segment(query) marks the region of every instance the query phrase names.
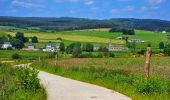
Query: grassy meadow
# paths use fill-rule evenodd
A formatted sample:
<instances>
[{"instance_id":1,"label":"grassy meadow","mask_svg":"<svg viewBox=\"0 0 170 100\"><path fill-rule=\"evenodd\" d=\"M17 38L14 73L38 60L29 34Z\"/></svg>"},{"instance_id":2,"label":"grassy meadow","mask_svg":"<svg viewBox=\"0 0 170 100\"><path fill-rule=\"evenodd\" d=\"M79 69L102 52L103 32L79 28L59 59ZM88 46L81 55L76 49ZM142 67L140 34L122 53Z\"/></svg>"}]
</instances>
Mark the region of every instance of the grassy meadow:
<instances>
[{"instance_id":1,"label":"grassy meadow","mask_svg":"<svg viewBox=\"0 0 170 100\"><path fill-rule=\"evenodd\" d=\"M49 72L55 74L70 78L98 85L115 90L126 95L130 97L134 100L168 100L170 97L170 72L169 74L170 68L170 58L168 57L163 57L159 58L152 58L151 61L151 77L149 80L145 80L144 77L144 69L145 59L143 58L113 58L115 59L109 58L96 58L76 59L77 58L71 59L67 59L56 61L47 61L35 62L33 65L35 68Z\"/></svg>"},{"instance_id":2,"label":"grassy meadow","mask_svg":"<svg viewBox=\"0 0 170 100\"><path fill-rule=\"evenodd\" d=\"M22 59L33 60L39 59L39 57L43 58L49 55L51 53L47 52L35 51L25 51L11 50L0 50L0 60L8 60L12 59L12 55L16 53L20 55Z\"/></svg>"}]
</instances>

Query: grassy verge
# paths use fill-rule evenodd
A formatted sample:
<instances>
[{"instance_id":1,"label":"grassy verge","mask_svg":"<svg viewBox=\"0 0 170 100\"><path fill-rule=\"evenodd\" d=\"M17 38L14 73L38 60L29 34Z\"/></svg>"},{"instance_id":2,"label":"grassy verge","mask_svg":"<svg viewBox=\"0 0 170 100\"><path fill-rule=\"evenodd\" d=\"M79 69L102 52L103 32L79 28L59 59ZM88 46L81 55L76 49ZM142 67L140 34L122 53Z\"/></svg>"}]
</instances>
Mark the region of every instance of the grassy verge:
<instances>
[{"instance_id":1,"label":"grassy verge","mask_svg":"<svg viewBox=\"0 0 170 100\"><path fill-rule=\"evenodd\" d=\"M15 68L13 67L9 64L1 64L0 62L0 100L46 100L46 93L43 87L40 85L39 80L37 77L37 71L26 68Z\"/></svg>"},{"instance_id":2,"label":"grassy verge","mask_svg":"<svg viewBox=\"0 0 170 100\"><path fill-rule=\"evenodd\" d=\"M158 71L156 70L153 72L151 77L149 80L145 80L140 70L141 70L141 63L144 62L140 59L131 59L127 60L122 58L116 59L108 59L104 58L106 59L70 59L54 62L45 61L39 62L34 63L33 67L37 68L44 71L58 75L86 82L109 88L115 90L128 96L135 100L168 100L170 97L170 85L168 75L169 74L162 71L167 77L164 77L164 78L157 73ZM155 64L161 61L166 58L162 58L164 59L154 59L153 64ZM164 70L170 70L165 67L169 65L165 65Z\"/></svg>"}]
</instances>

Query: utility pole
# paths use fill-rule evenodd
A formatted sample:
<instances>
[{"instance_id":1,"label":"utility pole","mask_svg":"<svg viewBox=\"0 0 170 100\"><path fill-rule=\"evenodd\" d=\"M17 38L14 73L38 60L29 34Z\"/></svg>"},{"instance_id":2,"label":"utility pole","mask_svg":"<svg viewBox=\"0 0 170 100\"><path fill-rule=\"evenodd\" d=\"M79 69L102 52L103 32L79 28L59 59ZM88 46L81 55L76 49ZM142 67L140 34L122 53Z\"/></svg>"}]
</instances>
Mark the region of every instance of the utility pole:
<instances>
[{"instance_id":1,"label":"utility pole","mask_svg":"<svg viewBox=\"0 0 170 100\"><path fill-rule=\"evenodd\" d=\"M149 47L147 47L146 52L146 57L145 68L144 72L145 70L145 78L148 79L149 79L150 73L150 60L151 52L151 48Z\"/></svg>"}]
</instances>

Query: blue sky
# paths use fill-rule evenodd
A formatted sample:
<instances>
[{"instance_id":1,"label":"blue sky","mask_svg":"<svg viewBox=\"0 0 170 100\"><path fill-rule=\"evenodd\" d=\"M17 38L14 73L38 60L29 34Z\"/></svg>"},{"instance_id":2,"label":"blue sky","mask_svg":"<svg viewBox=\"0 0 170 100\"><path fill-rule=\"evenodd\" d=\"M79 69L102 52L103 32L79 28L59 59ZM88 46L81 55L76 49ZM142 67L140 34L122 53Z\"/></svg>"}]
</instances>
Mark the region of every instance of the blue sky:
<instances>
[{"instance_id":1,"label":"blue sky","mask_svg":"<svg viewBox=\"0 0 170 100\"><path fill-rule=\"evenodd\" d=\"M170 20L170 0L0 0L0 16L10 16L31 17L75 17L86 18L99 19L120 18L128 18L155 19L159 19Z\"/></svg>"}]
</instances>

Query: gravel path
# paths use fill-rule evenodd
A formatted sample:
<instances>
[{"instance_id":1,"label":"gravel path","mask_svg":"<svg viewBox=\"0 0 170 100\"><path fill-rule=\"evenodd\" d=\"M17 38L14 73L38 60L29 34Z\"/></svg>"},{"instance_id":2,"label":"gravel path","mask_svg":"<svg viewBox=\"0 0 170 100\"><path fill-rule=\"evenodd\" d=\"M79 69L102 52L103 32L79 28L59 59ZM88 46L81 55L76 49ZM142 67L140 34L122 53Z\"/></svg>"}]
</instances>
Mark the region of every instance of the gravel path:
<instances>
[{"instance_id":1,"label":"gravel path","mask_svg":"<svg viewBox=\"0 0 170 100\"><path fill-rule=\"evenodd\" d=\"M128 97L119 93L105 88L90 84L74 80L66 78L65 78L55 75L40 71L38 75L39 79L41 80L41 84L46 88L48 100L130 100L132 99Z\"/></svg>"}]
</instances>

